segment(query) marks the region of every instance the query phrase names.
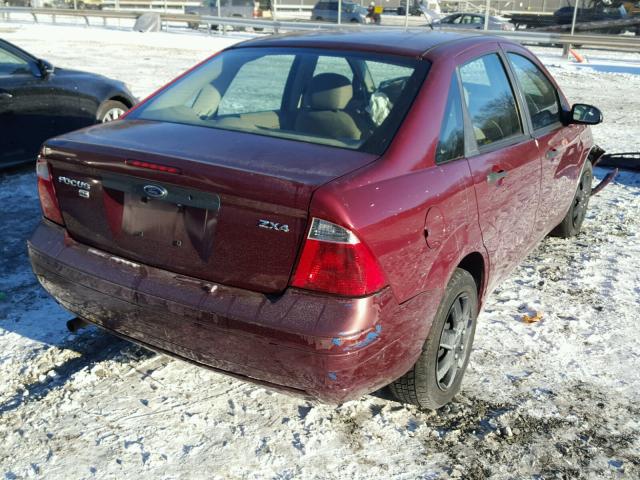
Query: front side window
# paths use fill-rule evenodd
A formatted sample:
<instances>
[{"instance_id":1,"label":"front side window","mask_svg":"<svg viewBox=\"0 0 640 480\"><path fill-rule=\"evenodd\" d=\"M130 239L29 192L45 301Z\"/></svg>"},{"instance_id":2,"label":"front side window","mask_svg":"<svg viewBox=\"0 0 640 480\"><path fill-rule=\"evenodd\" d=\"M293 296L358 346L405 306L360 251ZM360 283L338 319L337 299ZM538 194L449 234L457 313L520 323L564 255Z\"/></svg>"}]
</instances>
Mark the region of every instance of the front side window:
<instances>
[{"instance_id":1,"label":"front side window","mask_svg":"<svg viewBox=\"0 0 640 480\"><path fill-rule=\"evenodd\" d=\"M450 87L439 140L436 153L436 163L442 163L459 158L464 157L464 128L462 107L458 83L456 75L454 73Z\"/></svg>"},{"instance_id":2,"label":"front side window","mask_svg":"<svg viewBox=\"0 0 640 480\"><path fill-rule=\"evenodd\" d=\"M427 73L429 63L418 59L352 52L347 53L299 48L263 48L233 48L216 56L167 88L132 112L127 118L178 123L278 137L382 154L400 125Z\"/></svg>"},{"instance_id":3,"label":"front side window","mask_svg":"<svg viewBox=\"0 0 640 480\"><path fill-rule=\"evenodd\" d=\"M521 90L524 95L531 118L534 130L540 129L553 124L560 122L561 110L558 95L556 90L544 73L532 62L528 59L520 55L513 53L508 53L508 57L513 69Z\"/></svg>"},{"instance_id":4,"label":"front side window","mask_svg":"<svg viewBox=\"0 0 640 480\"><path fill-rule=\"evenodd\" d=\"M522 134L523 130L514 94L503 65L497 54L489 54L462 65L460 71L465 102L473 127L475 138L480 147L502 140Z\"/></svg>"},{"instance_id":5,"label":"front side window","mask_svg":"<svg viewBox=\"0 0 640 480\"><path fill-rule=\"evenodd\" d=\"M9 75L21 73L31 73L28 62L4 49L0 48L0 75Z\"/></svg>"},{"instance_id":6,"label":"front side window","mask_svg":"<svg viewBox=\"0 0 640 480\"><path fill-rule=\"evenodd\" d=\"M410 77L412 73L412 67L409 67L401 65L396 65L384 62L380 62L371 60L365 60L366 66L371 76L375 86L379 87L386 82L392 82L398 79L404 79Z\"/></svg>"}]
</instances>

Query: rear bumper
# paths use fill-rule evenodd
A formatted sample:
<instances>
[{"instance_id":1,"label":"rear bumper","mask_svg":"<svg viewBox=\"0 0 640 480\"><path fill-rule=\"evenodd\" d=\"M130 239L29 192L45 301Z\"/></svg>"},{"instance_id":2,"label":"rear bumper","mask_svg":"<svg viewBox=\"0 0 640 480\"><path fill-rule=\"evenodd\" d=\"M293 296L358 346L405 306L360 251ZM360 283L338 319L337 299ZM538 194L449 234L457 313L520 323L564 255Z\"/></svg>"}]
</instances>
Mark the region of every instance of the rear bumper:
<instances>
[{"instance_id":1,"label":"rear bumper","mask_svg":"<svg viewBox=\"0 0 640 480\"><path fill-rule=\"evenodd\" d=\"M66 308L82 318L142 345L237 377L338 404L376 390L405 373L419 356L435 307L425 294L399 305L388 288L372 296L355 299L347 299L291 289L276 297L211 283L128 261L78 243L69 237L63 228L44 220L27 243L34 272L44 288Z\"/></svg>"}]
</instances>

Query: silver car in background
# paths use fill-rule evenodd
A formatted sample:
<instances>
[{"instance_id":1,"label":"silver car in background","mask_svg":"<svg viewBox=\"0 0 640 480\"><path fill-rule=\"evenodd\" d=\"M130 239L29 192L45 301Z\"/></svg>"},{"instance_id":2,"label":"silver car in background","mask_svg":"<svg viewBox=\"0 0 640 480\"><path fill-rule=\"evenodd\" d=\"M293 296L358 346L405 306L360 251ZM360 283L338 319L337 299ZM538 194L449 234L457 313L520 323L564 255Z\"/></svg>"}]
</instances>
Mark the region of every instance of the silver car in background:
<instances>
[{"instance_id":1,"label":"silver car in background","mask_svg":"<svg viewBox=\"0 0 640 480\"><path fill-rule=\"evenodd\" d=\"M433 28L472 29L484 29L485 15L476 13L456 13L440 19L434 20L432 24ZM510 23L508 19L495 16L489 16L488 30L492 30L511 31L515 30L514 25Z\"/></svg>"},{"instance_id":2,"label":"silver car in background","mask_svg":"<svg viewBox=\"0 0 640 480\"><path fill-rule=\"evenodd\" d=\"M338 22L338 0L321 0L317 2L312 11L311 16L311 21L317 21ZM367 9L356 3L344 0L341 4L341 22L346 23L359 23L363 24L368 23L367 16Z\"/></svg>"}]
</instances>

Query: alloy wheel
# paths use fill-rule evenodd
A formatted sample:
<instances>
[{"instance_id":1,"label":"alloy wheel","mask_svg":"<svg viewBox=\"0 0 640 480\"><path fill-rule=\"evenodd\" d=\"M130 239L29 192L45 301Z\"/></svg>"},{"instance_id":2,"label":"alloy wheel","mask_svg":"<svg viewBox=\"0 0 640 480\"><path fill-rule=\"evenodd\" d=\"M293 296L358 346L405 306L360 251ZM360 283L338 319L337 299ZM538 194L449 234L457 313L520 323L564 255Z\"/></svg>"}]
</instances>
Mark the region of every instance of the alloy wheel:
<instances>
[{"instance_id":1,"label":"alloy wheel","mask_svg":"<svg viewBox=\"0 0 640 480\"><path fill-rule=\"evenodd\" d=\"M104 115L102 119L102 123L106 123L115 120L121 116L124 112L124 110L120 108L116 107L109 109Z\"/></svg>"},{"instance_id":2,"label":"alloy wheel","mask_svg":"<svg viewBox=\"0 0 640 480\"><path fill-rule=\"evenodd\" d=\"M583 175L580 180L574 199L573 208L573 217L572 219L574 227L579 226L583 220L586 214L588 202L590 194L590 177L587 175Z\"/></svg>"},{"instance_id":3,"label":"alloy wheel","mask_svg":"<svg viewBox=\"0 0 640 480\"><path fill-rule=\"evenodd\" d=\"M465 361L469 354L469 341L471 334L473 323L469 298L466 293L461 293L454 301L450 309L441 334L436 365L436 378L439 388L444 391L448 390L454 382L459 371L463 368Z\"/></svg>"}]
</instances>

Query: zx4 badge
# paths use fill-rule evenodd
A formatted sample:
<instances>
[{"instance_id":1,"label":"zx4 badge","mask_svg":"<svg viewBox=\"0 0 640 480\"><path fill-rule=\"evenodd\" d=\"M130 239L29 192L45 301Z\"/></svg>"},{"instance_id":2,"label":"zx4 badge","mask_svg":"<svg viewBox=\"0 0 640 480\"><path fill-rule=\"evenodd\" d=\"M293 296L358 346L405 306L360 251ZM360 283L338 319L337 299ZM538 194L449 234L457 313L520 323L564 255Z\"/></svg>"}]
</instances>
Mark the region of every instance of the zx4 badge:
<instances>
[{"instance_id":1,"label":"zx4 badge","mask_svg":"<svg viewBox=\"0 0 640 480\"><path fill-rule=\"evenodd\" d=\"M289 226L286 224L282 224L274 222L268 220L260 219L258 222L258 227L271 230L279 231L287 233L289 232Z\"/></svg>"}]
</instances>

